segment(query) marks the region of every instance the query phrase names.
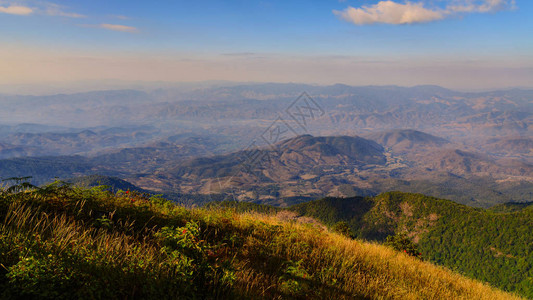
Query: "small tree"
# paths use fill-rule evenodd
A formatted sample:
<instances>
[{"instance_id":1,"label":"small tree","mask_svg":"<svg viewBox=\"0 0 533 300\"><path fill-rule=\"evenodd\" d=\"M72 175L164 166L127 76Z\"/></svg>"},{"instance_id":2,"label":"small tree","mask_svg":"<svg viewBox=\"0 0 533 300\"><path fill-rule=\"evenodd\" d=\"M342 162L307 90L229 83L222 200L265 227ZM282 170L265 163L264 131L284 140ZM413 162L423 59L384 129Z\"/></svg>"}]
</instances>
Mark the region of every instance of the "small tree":
<instances>
[{"instance_id":1,"label":"small tree","mask_svg":"<svg viewBox=\"0 0 533 300\"><path fill-rule=\"evenodd\" d=\"M341 222L337 222L332 228L333 231L337 233L345 236L350 238L354 238L354 236L353 232L349 226L347 222L343 221L339 221Z\"/></svg>"},{"instance_id":2,"label":"small tree","mask_svg":"<svg viewBox=\"0 0 533 300\"><path fill-rule=\"evenodd\" d=\"M399 233L397 234L388 236L385 244L390 247L398 251L400 251L414 257L421 258L421 254L418 249L415 243L411 241L405 233Z\"/></svg>"},{"instance_id":3,"label":"small tree","mask_svg":"<svg viewBox=\"0 0 533 300\"><path fill-rule=\"evenodd\" d=\"M29 180L33 177L29 176L27 177L13 177L0 180L3 182L11 182L11 184L7 184L7 187L3 185L1 192L3 193L12 194L16 194L18 193L33 190L38 188L29 182Z\"/></svg>"}]
</instances>

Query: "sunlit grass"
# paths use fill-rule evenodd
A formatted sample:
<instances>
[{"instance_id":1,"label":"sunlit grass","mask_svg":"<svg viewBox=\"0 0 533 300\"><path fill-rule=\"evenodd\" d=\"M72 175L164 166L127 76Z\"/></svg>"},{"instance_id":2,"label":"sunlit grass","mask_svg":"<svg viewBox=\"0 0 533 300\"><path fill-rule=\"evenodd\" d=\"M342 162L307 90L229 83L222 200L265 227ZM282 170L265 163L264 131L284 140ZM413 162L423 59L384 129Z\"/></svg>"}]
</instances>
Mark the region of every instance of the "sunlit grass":
<instances>
[{"instance_id":1,"label":"sunlit grass","mask_svg":"<svg viewBox=\"0 0 533 300\"><path fill-rule=\"evenodd\" d=\"M11 193L1 192L0 219L0 285L3 291L2 298L15 298L25 296L55 299L72 297L91 298L111 297L116 298L256 298L347 299L360 298L383 299L512 299L517 297L381 245L350 239L331 232L319 225L283 221L276 217L252 213L237 213L230 209L188 209L173 205L159 198L148 198L138 194L122 192L114 195L100 189L84 190L55 185L44 189Z\"/></svg>"}]
</instances>

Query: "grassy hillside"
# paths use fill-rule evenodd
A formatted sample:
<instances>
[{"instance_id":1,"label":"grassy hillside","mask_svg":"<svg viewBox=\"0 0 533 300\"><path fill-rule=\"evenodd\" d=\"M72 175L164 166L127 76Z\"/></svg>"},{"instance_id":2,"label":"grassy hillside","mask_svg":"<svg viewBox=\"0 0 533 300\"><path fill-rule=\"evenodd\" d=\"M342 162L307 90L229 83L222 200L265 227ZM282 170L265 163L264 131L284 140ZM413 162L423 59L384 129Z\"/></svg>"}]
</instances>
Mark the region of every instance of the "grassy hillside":
<instances>
[{"instance_id":1,"label":"grassy hillside","mask_svg":"<svg viewBox=\"0 0 533 300\"><path fill-rule=\"evenodd\" d=\"M390 192L375 197L363 198L327 198L293 206L288 209L300 216L313 217L330 226L340 221L346 221L356 237L370 240L383 241L387 236L405 232L418 246L424 258L437 264L442 265L474 278L488 282L505 290L516 291L533 299L533 207L529 204L501 205L489 210L474 208L448 201L417 194Z\"/></svg>"},{"instance_id":2,"label":"grassy hillside","mask_svg":"<svg viewBox=\"0 0 533 300\"><path fill-rule=\"evenodd\" d=\"M22 185L0 190L0 299L55 299L90 298L133 299L148 298L171 299L239 298L350 299L508 299L518 298L481 283L383 246L350 239L330 232L321 225L281 221L278 217L247 213L239 213L231 209L185 209L158 197L146 198L134 192L120 192L113 194L100 188L82 189L53 184L36 190Z\"/></svg>"}]
</instances>

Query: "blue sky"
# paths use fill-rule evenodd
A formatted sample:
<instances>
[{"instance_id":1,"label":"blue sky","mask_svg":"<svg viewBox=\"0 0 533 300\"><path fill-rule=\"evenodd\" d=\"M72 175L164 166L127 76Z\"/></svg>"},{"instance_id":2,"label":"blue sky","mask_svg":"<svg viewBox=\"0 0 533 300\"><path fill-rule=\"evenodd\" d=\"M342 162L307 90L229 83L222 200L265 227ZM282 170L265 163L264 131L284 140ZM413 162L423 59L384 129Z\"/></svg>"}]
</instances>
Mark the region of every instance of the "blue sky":
<instances>
[{"instance_id":1,"label":"blue sky","mask_svg":"<svg viewBox=\"0 0 533 300\"><path fill-rule=\"evenodd\" d=\"M520 0L487 0L337 1L138 1L106 0L78 1L0 0L0 84L31 83L55 81L113 79L151 81L191 81L214 80L300 82L327 84L338 82L357 85L370 84L397 84L401 85L436 84L458 88L482 88L524 86L533 81L533 2Z\"/></svg>"}]
</instances>

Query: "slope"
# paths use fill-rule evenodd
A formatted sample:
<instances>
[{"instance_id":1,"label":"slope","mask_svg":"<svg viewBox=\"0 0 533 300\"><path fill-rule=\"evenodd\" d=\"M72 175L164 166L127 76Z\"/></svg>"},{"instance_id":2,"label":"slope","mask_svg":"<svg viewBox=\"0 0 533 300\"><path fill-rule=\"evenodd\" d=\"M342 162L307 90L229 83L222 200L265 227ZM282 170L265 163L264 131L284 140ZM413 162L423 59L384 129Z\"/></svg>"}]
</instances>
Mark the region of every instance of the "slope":
<instances>
[{"instance_id":1,"label":"slope","mask_svg":"<svg viewBox=\"0 0 533 300\"><path fill-rule=\"evenodd\" d=\"M418 150L426 148L435 148L451 144L448 140L432 135L420 131L403 129L405 130L398 129L396 130L392 130L374 133L365 136L367 138L375 141L379 144L390 148L395 152L406 152L414 148Z\"/></svg>"},{"instance_id":2,"label":"slope","mask_svg":"<svg viewBox=\"0 0 533 300\"><path fill-rule=\"evenodd\" d=\"M504 209L512 205L504 205L491 210L485 210L466 206L449 201L416 194L390 192L371 198L327 198L294 206L288 209L302 215L313 217L331 225L339 221L346 221L359 238L382 241L386 236L398 233L406 233L417 243L424 257L433 262L447 267L472 277L489 282L503 289L516 291L533 298L533 235L531 231L533 227L533 211L530 205L522 204L520 208Z\"/></svg>"},{"instance_id":3,"label":"slope","mask_svg":"<svg viewBox=\"0 0 533 300\"><path fill-rule=\"evenodd\" d=\"M0 264L0 296L5 299L16 298L62 299L67 298L149 298L153 299L206 298L271 299L275 298L316 299L332 298L339 299L513 299L518 298L452 272L379 245L350 240L316 226L282 222L277 218L254 214L240 214L230 210L186 209L172 204L160 198L146 198L134 193L112 194L101 189L81 190L55 184L36 190L21 190L24 186L18 186L18 192L0 191Z\"/></svg>"}]
</instances>

